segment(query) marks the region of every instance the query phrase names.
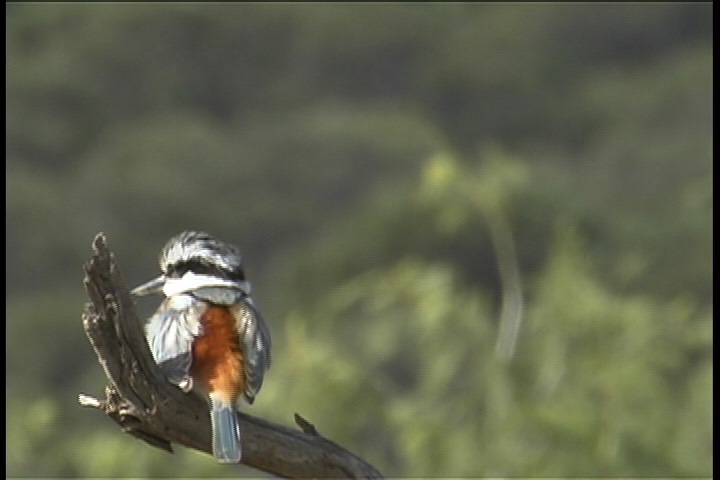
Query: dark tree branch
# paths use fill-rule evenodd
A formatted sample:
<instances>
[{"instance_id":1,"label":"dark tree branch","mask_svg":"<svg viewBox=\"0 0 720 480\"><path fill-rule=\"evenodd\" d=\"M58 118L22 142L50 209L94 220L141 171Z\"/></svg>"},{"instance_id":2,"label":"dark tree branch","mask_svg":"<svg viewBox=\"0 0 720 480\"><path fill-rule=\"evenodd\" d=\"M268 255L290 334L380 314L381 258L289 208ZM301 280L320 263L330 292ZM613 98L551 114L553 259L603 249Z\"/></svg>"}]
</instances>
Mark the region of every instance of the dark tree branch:
<instances>
[{"instance_id":1,"label":"dark tree branch","mask_svg":"<svg viewBox=\"0 0 720 480\"><path fill-rule=\"evenodd\" d=\"M101 232L94 238L92 259L85 267L85 286L91 303L87 304L83 316L83 326L110 384L106 388L106 400L100 400L81 394L78 399L81 405L101 409L125 431L155 447L172 452L171 443L177 443L211 454L211 433L208 407L204 400L192 394L186 394L167 381L153 360L145 339L143 329L136 315L131 298L112 255L108 250L104 236ZM286 478L339 478L383 478L379 471L359 457L320 435L309 422L296 414L296 421L303 431L283 427L239 412L242 439L243 463L260 470Z\"/></svg>"}]
</instances>

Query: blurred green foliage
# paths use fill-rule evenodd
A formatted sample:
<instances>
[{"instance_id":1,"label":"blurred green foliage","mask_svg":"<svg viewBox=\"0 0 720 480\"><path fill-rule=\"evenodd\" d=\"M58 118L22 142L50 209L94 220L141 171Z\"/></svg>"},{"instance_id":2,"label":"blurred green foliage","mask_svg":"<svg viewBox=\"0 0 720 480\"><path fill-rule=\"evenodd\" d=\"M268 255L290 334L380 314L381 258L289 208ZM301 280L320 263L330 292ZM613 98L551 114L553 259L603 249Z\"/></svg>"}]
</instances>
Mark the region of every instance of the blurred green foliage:
<instances>
[{"instance_id":1,"label":"blurred green foliage","mask_svg":"<svg viewBox=\"0 0 720 480\"><path fill-rule=\"evenodd\" d=\"M79 392L103 396L104 376L81 329L83 268L94 234L103 230L131 287L157 274L156 255L168 237L186 228L202 229L241 245L258 300L272 327L274 363L260 397L247 412L287 425L298 411L324 434L372 462L387 476L712 476L712 4L145 4L13 4L7 5L6 407L7 477L258 476L257 471L231 469L181 446L173 457L125 435L99 412L81 410L76 399ZM494 355L502 298L492 226L498 220L511 227L524 290L524 316L514 359L505 363ZM139 303L141 315L149 315L156 303Z\"/></svg>"}]
</instances>

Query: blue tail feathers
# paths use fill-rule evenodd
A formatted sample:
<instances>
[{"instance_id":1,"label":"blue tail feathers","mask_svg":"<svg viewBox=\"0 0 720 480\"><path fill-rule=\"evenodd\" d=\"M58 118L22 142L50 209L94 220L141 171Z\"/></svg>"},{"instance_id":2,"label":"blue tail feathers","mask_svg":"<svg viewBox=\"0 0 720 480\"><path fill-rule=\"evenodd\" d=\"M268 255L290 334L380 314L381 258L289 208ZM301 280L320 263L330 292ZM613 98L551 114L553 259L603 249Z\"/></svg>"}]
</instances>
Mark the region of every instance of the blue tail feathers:
<instances>
[{"instance_id":1,"label":"blue tail feathers","mask_svg":"<svg viewBox=\"0 0 720 480\"><path fill-rule=\"evenodd\" d=\"M242 455L241 451L240 430L236 412L234 406L211 396L211 412L212 444L213 454L218 461L224 463L236 463L240 462Z\"/></svg>"}]
</instances>

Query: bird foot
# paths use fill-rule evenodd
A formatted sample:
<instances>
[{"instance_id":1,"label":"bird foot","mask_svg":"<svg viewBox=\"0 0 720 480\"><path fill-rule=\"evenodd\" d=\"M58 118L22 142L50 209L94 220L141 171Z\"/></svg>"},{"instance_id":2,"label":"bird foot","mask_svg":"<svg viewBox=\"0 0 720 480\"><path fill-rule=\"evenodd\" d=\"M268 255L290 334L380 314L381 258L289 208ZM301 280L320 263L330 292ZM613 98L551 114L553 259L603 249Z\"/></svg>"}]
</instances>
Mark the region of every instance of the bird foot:
<instances>
[{"instance_id":1,"label":"bird foot","mask_svg":"<svg viewBox=\"0 0 720 480\"><path fill-rule=\"evenodd\" d=\"M192 377L188 377L183 378L178 384L178 387L185 393L187 393L191 391L193 387L193 381Z\"/></svg>"}]
</instances>

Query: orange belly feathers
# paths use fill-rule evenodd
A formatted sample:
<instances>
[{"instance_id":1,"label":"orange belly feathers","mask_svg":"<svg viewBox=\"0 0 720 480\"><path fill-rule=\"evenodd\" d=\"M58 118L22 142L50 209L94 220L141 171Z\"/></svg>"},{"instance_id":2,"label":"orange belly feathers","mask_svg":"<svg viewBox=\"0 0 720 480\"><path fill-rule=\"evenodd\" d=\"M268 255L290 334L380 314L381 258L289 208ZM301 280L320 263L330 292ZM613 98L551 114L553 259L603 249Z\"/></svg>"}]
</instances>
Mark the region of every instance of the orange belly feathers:
<instances>
[{"instance_id":1,"label":"orange belly feathers","mask_svg":"<svg viewBox=\"0 0 720 480\"><path fill-rule=\"evenodd\" d=\"M218 306L211 306L202 314L201 323L203 328L202 335L195 339L192 346L192 365L190 371L194 384L209 393L219 394L229 402L234 402L244 388L243 353L240 346L240 340L235 325L235 319L227 308Z\"/></svg>"}]
</instances>

